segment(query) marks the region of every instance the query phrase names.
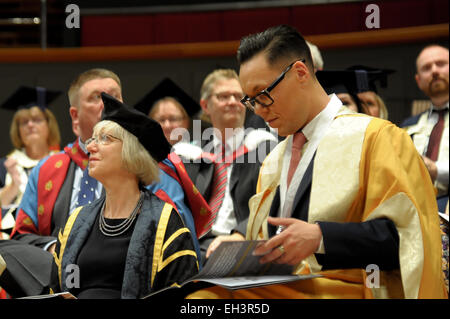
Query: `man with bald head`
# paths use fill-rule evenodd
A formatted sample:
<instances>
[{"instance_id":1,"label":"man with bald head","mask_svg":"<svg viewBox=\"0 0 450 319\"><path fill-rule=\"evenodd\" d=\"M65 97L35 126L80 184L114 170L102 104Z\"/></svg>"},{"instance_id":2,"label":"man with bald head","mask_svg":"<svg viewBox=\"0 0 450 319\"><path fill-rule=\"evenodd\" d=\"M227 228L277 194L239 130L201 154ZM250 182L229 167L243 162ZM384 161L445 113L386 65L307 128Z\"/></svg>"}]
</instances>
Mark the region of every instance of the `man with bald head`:
<instances>
[{"instance_id":1,"label":"man with bald head","mask_svg":"<svg viewBox=\"0 0 450 319\"><path fill-rule=\"evenodd\" d=\"M422 113L407 119L402 123L401 127L404 127L412 138L418 151L422 156L435 186L438 190L438 204L440 212L444 212L445 206L448 201L449 167L449 69L449 49L438 45L430 45L423 48L416 60L416 70L415 79L419 89L431 99L430 108Z\"/></svg>"}]
</instances>

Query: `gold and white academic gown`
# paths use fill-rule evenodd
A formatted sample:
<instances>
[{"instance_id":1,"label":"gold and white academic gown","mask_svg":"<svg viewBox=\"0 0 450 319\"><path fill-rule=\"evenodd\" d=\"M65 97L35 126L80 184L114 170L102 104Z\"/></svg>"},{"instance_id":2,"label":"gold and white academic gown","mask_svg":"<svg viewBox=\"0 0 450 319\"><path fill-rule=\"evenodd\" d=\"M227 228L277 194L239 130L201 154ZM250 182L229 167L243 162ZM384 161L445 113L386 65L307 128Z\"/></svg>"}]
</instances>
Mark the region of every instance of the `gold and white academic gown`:
<instances>
[{"instance_id":1,"label":"gold and white academic gown","mask_svg":"<svg viewBox=\"0 0 450 319\"><path fill-rule=\"evenodd\" d=\"M318 145L314 158L307 222L359 223L385 217L393 222L399 237L399 270L380 271L379 286L367 284L369 279L365 269L338 269L324 271L313 253L296 266L296 273L318 273L324 277L290 283L235 291L229 291L216 287L194 293L189 298L397 298L448 298L441 267L442 248L436 202L428 199L434 197L434 190L427 170L407 133L388 121L360 114L345 114L339 113L334 119ZM249 200L250 214L247 230L247 239L265 239L269 237L267 220L276 191L280 184L283 159L292 136L287 136L266 158L261 168L256 194Z\"/></svg>"}]
</instances>

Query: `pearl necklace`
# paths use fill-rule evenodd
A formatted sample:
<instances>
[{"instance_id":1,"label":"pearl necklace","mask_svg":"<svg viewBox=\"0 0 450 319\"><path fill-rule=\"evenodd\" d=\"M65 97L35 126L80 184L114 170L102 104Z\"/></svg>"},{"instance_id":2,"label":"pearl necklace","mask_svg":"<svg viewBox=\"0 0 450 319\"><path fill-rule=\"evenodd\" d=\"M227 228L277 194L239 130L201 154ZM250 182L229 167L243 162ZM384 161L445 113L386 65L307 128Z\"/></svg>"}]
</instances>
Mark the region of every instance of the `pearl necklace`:
<instances>
[{"instance_id":1,"label":"pearl necklace","mask_svg":"<svg viewBox=\"0 0 450 319\"><path fill-rule=\"evenodd\" d=\"M124 220L124 221L117 225L112 226L107 224L104 217L104 212L106 201L106 199L101 208L100 215L99 228L103 235L110 237L113 237L121 235L129 229L141 209L145 193L141 192L138 202L136 206L130 216Z\"/></svg>"}]
</instances>

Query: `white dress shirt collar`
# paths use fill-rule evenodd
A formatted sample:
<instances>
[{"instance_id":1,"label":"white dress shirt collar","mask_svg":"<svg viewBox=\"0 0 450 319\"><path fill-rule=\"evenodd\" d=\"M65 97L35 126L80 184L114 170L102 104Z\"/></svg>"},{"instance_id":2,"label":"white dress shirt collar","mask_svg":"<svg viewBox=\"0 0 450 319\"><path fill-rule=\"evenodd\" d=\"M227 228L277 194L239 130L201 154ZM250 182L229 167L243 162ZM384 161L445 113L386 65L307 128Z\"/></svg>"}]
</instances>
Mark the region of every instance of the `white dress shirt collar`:
<instances>
[{"instance_id":1,"label":"white dress shirt collar","mask_svg":"<svg viewBox=\"0 0 450 319\"><path fill-rule=\"evenodd\" d=\"M86 146L82 141L80 137L79 136L78 141L79 145L82 151L86 154L88 154L87 148Z\"/></svg>"},{"instance_id":2,"label":"white dress shirt collar","mask_svg":"<svg viewBox=\"0 0 450 319\"><path fill-rule=\"evenodd\" d=\"M431 104L431 109L434 110L441 110L447 108L448 110L449 106L449 101L447 101L443 106L439 107L438 107L433 104Z\"/></svg>"}]
</instances>

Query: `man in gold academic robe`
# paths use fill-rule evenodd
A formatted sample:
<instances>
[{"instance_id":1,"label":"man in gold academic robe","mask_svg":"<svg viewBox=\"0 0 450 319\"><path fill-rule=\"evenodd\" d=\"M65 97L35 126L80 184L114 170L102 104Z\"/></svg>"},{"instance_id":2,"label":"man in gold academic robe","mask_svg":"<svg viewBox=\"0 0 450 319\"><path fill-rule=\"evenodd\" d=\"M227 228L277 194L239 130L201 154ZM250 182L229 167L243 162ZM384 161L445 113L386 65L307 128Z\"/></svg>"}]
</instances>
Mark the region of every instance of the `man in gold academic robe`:
<instances>
[{"instance_id":1,"label":"man in gold academic robe","mask_svg":"<svg viewBox=\"0 0 450 319\"><path fill-rule=\"evenodd\" d=\"M291 26L278 26L242 39L237 54L240 67L240 79L245 96L242 102L260 116L282 136L286 136L267 157L261 167L256 193L249 201L250 215L245 239L267 239L265 243L256 248L253 253L261 256L261 263L276 262L295 266L295 273L318 273L321 277L289 283L234 291L214 287L193 293L187 298L447 298L441 267L442 248L436 202L428 200L433 197L433 186L425 165L406 132L388 121L349 111L334 94L328 96L314 75L310 52L302 36Z\"/></svg>"}]
</instances>

